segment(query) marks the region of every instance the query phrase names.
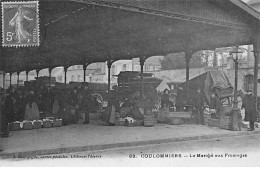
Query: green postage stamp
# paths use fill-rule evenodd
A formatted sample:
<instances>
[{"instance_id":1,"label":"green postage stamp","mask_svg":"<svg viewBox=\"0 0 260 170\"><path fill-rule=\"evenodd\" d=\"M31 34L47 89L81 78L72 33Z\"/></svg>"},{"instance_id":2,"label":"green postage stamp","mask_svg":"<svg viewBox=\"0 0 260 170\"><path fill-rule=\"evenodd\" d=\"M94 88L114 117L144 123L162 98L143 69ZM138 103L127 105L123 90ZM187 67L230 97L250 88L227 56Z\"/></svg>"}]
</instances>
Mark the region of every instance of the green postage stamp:
<instances>
[{"instance_id":1,"label":"green postage stamp","mask_svg":"<svg viewBox=\"0 0 260 170\"><path fill-rule=\"evenodd\" d=\"M39 46L39 24L38 5L38 1L28 1L24 2L2 2L2 45L5 47L18 47L35 46Z\"/></svg>"}]
</instances>

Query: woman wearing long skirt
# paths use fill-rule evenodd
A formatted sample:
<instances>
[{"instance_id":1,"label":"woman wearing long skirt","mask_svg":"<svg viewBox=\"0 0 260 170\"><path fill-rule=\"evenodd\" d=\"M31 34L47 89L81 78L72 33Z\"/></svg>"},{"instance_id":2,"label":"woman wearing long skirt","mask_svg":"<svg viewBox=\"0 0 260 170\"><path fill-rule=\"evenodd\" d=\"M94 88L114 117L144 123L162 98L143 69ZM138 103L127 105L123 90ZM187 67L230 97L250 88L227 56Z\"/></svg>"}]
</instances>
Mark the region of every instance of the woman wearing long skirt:
<instances>
[{"instance_id":1,"label":"woman wearing long skirt","mask_svg":"<svg viewBox=\"0 0 260 170\"><path fill-rule=\"evenodd\" d=\"M28 98L28 102L26 106L25 113L25 120L31 121L34 120L39 120L40 118L39 109L37 104L36 101L34 94L34 91L32 90L31 89L30 94Z\"/></svg>"}]
</instances>

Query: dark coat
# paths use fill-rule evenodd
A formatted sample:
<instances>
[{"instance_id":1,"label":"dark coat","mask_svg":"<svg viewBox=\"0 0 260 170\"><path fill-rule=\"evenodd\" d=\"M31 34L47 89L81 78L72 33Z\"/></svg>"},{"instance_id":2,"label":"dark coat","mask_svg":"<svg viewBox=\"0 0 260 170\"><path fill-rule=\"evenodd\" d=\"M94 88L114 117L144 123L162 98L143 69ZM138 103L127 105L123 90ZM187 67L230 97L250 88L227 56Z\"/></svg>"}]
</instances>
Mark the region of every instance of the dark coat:
<instances>
[{"instance_id":1,"label":"dark coat","mask_svg":"<svg viewBox=\"0 0 260 170\"><path fill-rule=\"evenodd\" d=\"M197 92L193 100L194 100L193 103L194 103L194 107L197 109L203 110L205 102L204 97L205 96L201 93L199 93Z\"/></svg>"},{"instance_id":2,"label":"dark coat","mask_svg":"<svg viewBox=\"0 0 260 170\"><path fill-rule=\"evenodd\" d=\"M245 121L251 121L255 122L257 119L257 113L256 109L255 104L256 99L254 95L250 94L252 95L248 95L249 94L245 95L245 96L242 101L242 108L245 108Z\"/></svg>"},{"instance_id":3,"label":"dark coat","mask_svg":"<svg viewBox=\"0 0 260 170\"><path fill-rule=\"evenodd\" d=\"M10 123L14 121L15 121L16 113L16 101L12 94L7 94L4 104L4 109L3 111L6 117L8 123Z\"/></svg>"},{"instance_id":4,"label":"dark coat","mask_svg":"<svg viewBox=\"0 0 260 170\"><path fill-rule=\"evenodd\" d=\"M215 98L211 98L210 103L210 109L215 109L217 113L219 113L223 107L223 106L219 98L216 96Z\"/></svg>"},{"instance_id":5,"label":"dark coat","mask_svg":"<svg viewBox=\"0 0 260 170\"><path fill-rule=\"evenodd\" d=\"M169 94L163 93L161 99L161 107L165 106L163 105L166 104L166 107L170 105Z\"/></svg>"}]
</instances>

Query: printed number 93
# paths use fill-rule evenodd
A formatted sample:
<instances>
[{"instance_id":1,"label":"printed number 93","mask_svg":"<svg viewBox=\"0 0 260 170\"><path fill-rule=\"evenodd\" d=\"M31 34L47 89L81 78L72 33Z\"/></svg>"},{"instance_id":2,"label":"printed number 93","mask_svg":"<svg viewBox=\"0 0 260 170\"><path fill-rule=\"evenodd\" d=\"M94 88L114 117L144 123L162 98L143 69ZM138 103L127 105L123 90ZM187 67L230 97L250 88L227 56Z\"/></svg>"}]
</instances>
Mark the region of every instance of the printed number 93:
<instances>
[{"instance_id":1,"label":"printed number 93","mask_svg":"<svg viewBox=\"0 0 260 170\"><path fill-rule=\"evenodd\" d=\"M12 41L14 33L10 32L7 32L7 35L6 40L8 41Z\"/></svg>"}]
</instances>

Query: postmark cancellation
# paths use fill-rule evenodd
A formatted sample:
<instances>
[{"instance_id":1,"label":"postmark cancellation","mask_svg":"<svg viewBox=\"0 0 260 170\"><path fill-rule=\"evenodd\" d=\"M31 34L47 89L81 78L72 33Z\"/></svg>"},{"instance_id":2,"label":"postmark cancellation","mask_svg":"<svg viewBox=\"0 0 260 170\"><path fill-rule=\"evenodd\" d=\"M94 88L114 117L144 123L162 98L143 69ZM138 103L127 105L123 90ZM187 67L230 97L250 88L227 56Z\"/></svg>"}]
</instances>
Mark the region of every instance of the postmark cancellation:
<instances>
[{"instance_id":1,"label":"postmark cancellation","mask_svg":"<svg viewBox=\"0 0 260 170\"><path fill-rule=\"evenodd\" d=\"M2 45L5 47L18 47L35 46L39 46L40 42L39 41L39 12L38 5L39 7L38 1L28 1L24 2L23 1L19 2L1 2L2 8Z\"/></svg>"}]
</instances>

